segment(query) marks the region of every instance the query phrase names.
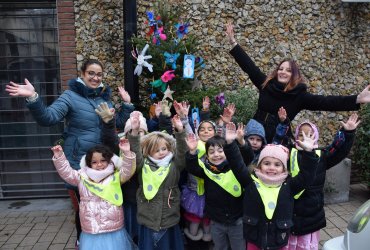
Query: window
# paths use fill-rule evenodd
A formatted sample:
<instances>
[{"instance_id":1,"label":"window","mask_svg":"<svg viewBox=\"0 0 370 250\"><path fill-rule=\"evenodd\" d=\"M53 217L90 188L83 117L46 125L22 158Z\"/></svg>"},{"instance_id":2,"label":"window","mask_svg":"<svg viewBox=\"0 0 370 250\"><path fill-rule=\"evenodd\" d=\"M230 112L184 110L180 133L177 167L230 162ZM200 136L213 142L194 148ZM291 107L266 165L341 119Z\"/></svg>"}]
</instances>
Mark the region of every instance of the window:
<instances>
[{"instance_id":1,"label":"window","mask_svg":"<svg viewBox=\"0 0 370 250\"><path fill-rule=\"evenodd\" d=\"M0 4L0 81L2 90L0 94L0 199L19 197L49 197L66 196L66 190L63 182L56 172L51 160L51 152L50 147L60 138L64 127L63 122L55 126L49 127L40 127L33 119L25 104L25 98L10 97L5 91L5 85L12 81L23 84L25 77L33 84L36 90L47 105L51 104L59 95L61 90L59 67L57 20L55 1L40 1L36 2L26 1L13 1Z\"/></svg>"}]
</instances>

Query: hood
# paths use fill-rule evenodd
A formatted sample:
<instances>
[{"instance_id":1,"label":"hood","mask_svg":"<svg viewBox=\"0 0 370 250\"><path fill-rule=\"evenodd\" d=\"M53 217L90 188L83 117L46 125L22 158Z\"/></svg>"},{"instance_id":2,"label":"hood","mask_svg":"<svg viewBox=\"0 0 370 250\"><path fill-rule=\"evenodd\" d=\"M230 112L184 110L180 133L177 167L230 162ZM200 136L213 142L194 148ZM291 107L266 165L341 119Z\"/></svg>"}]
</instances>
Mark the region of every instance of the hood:
<instances>
[{"instance_id":1,"label":"hood","mask_svg":"<svg viewBox=\"0 0 370 250\"><path fill-rule=\"evenodd\" d=\"M315 145L318 145L319 136L319 132L317 126L309 121L307 120L301 123L296 127L295 134L294 136L296 140L298 139L299 131L302 126L303 125L307 124L308 125L313 129L314 133L314 139Z\"/></svg>"},{"instance_id":2,"label":"hood","mask_svg":"<svg viewBox=\"0 0 370 250\"><path fill-rule=\"evenodd\" d=\"M262 124L257 121L253 119L250 119L245 128L245 138L247 138L252 135L256 135L261 137L263 142L263 145L267 144L267 142L265 136L265 130Z\"/></svg>"}]
</instances>

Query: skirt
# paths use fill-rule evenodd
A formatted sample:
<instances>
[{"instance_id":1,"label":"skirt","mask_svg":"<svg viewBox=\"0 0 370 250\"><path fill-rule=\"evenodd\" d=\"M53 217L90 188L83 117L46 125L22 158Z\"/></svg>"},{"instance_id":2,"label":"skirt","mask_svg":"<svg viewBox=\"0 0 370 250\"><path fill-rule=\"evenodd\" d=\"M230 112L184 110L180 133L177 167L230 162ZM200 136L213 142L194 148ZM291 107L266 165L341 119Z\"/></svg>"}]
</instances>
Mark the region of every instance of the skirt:
<instances>
[{"instance_id":1,"label":"skirt","mask_svg":"<svg viewBox=\"0 0 370 250\"><path fill-rule=\"evenodd\" d=\"M187 213L190 213L195 215L199 217L199 218L203 218L204 214L205 200L205 196L203 195L198 195L196 191L190 189L185 185L182 190L181 197L181 205Z\"/></svg>"},{"instance_id":2,"label":"skirt","mask_svg":"<svg viewBox=\"0 0 370 250\"><path fill-rule=\"evenodd\" d=\"M93 234L82 232L80 237L80 241L79 248L81 250L115 250L122 249L137 250L138 248L133 242L125 229L121 227L121 229L113 232Z\"/></svg>"},{"instance_id":3,"label":"skirt","mask_svg":"<svg viewBox=\"0 0 370 250\"><path fill-rule=\"evenodd\" d=\"M176 225L167 229L164 229L159 231L155 231L143 225L139 225L139 249L152 250L184 250L184 246L182 234L179 225Z\"/></svg>"}]
</instances>

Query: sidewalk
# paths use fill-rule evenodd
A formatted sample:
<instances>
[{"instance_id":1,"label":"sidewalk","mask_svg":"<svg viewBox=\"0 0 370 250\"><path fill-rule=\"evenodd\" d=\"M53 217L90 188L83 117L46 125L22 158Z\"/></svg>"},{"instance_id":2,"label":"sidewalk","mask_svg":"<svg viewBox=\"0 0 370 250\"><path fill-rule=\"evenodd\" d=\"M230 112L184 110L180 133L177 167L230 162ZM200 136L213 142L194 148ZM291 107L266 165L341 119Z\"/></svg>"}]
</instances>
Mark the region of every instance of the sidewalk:
<instances>
[{"instance_id":1,"label":"sidewalk","mask_svg":"<svg viewBox=\"0 0 370 250\"><path fill-rule=\"evenodd\" d=\"M9 201L0 201L0 249L33 249L37 250L50 249L75 249L74 246L76 239L76 234L74 224L74 214L70 200L69 199L56 199ZM329 205L325 207L327 219L327 227L321 231L321 245L328 239L341 235L346 229L347 223L356 209L363 203L370 198L370 194L365 185L361 184L351 185L350 198L349 202Z\"/></svg>"}]
</instances>

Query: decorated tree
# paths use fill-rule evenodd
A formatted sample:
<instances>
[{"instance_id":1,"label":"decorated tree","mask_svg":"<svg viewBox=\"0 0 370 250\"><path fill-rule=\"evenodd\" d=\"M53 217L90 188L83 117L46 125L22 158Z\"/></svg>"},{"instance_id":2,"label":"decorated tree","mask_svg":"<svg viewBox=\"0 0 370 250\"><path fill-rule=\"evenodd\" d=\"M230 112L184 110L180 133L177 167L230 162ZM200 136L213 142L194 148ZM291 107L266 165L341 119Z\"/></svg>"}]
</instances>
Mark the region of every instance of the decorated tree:
<instances>
[{"instance_id":1,"label":"decorated tree","mask_svg":"<svg viewBox=\"0 0 370 250\"><path fill-rule=\"evenodd\" d=\"M184 19L179 13L183 13L178 5L172 4L168 2L157 1L153 10L146 10L147 21L145 22L146 28L144 37L132 37L132 43L134 47L132 55L136 63L136 67L134 73L140 77L140 81L141 90L145 90L148 96L153 101L169 98L172 99L172 92L176 98L186 91L192 89L197 82L197 78L204 67L204 63L203 58L199 57L198 48L199 43L197 38L190 33L190 26L189 21Z\"/></svg>"}]
</instances>

